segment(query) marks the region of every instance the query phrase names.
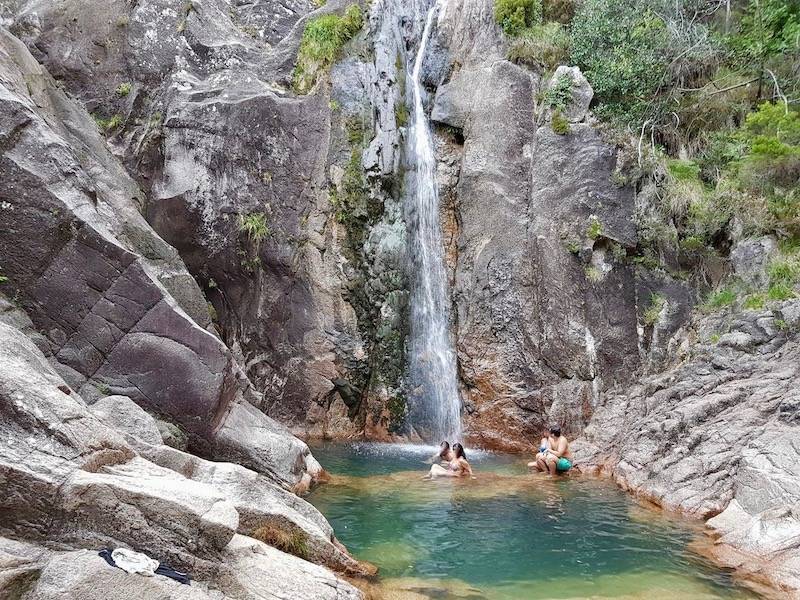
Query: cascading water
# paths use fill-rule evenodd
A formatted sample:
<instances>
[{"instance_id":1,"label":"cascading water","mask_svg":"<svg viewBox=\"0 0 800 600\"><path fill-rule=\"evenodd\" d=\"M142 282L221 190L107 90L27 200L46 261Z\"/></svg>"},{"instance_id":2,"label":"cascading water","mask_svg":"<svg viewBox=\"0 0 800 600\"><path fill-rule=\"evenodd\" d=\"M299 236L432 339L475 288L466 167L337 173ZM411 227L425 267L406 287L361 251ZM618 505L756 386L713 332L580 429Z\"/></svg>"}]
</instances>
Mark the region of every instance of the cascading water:
<instances>
[{"instance_id":1,"label":"cascading water","mask_svg":"<svg viewBox=\"0 0 800 600\"><path fill-rule=\"evenodd\" d=\"M456 359L449 332L448 285L444 263L442 236L439 215L439 200L436 179L436 162L430 128L423 104L423 89L421 81L421 69L434 20L438 10L438 2L434 2L428 12L409 82L413 99L413 120L407 141L407 159L409 163L408 182L405 204L406 220L409 230L412 286L410 304L411 322L410 345L410 375L412 379L411 420L416 431L428 441L459 440L461 435L460 404L457 382Z\"/></svg>"}]
</instances>

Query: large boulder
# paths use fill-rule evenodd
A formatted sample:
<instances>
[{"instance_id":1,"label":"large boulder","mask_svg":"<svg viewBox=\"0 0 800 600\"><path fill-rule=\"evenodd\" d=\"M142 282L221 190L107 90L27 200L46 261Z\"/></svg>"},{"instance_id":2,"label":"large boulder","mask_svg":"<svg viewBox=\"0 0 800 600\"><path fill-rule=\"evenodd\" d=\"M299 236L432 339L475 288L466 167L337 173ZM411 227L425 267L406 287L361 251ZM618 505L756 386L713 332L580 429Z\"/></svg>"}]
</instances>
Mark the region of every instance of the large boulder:
<instances>
[{"instance_id":1,"label":"large boulder","mask_svg":"<svg viewBox=\"0 0 800 600\"><path fill-rule=\"evenodd\" d=\"M137 449L149 460L161 466L175 471L195 482L203 483L224 491L226 497L235 507L239 515L238 532L244 535L276 541L285 540L302 540L293 550L312 562L325 565L338 572L343 572L353 575L372 575L376 572L372 566L355 560L336 539L332 528L319 511L303 499L273 483L260 474L236 464L207 461L164 445L156 446L139 445Z\"/></svg>"}]
</instances>

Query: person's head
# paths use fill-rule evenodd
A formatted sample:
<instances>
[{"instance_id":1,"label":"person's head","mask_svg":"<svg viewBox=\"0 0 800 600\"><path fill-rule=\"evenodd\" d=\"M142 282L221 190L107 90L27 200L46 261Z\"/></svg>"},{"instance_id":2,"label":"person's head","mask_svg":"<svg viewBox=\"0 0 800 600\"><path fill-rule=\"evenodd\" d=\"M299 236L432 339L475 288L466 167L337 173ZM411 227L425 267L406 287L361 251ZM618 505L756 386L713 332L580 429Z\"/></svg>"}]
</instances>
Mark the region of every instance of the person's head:
<instances>
[{"instance_id":1,"label":"person's head","mask_svg":"<svg viewBox=\"0 0 800 600\"><path fill-rule=\"evenodd\" d=\"M464 458L466 461L466 457L463 446L459 443L455 443L453 446L453 450L456 458Z\"/></svg>"},{"instance_id":2,"label":"person's head","mask_svg":"<svg viewBox=\"0 0 800 600\"><path fill-rule=\"evenodd\" d=\"M439 454L440 457L447 456L450 451L450 446L449 442L445 441L442 441L440 445L440 449Z\"/></svg>"},{"instance_id":3,"label":"person's head","mask_svg":"<svg viewBox=\"0 0 800 600\"><path fill-rule=\"evenodd\" d=\"M556 424L554 424L550 426L549 430L549 434L551 435L555 438L557 438L561 436L561 429L560 425Z\"/></svg>"}]
</instances>

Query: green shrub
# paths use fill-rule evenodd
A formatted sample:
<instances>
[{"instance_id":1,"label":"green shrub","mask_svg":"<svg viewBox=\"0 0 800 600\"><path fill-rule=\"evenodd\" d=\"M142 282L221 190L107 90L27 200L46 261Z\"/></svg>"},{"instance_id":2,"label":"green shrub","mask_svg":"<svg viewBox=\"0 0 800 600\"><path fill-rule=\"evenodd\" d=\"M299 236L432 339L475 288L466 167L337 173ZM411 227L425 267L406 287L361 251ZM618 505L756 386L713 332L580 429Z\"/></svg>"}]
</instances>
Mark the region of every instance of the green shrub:
<instances>
[{"instance_id":1,"label":"green shrub","mask_svg":"<svg viewBox=\"0 0 800 600\"><path fill-rule=\"evenodd\" d=\"M117 95L121 97L125 97L129 95L132 89L132 85L126 82L119 85L116 90Z\"/></svg>"},{"instance_id":2,"label":"green shrub","mask_svg":"<svg viewBox=\"0 0 800 600\"><path fill-rule=\"evenodd\" d=\"M329 68L338 57L343 47L363 26L363 16L360 6L356 4L351 4L342 16L334 14L325 15L312 19L307 23L303 34L293 75L293 88L298 93L307 93L315 84L319 74Z\"/></svg>"},{"instance_id":3,"label":"green shrub","mask_svg":"<svg viewBox=\"0 0 800 600\"><path fill-rule=\"evenodd\" d=\"M645 325L650 326L654 325L658 320L666 302L666 298L663 294L653 293L650 297L650 303L644 314L644 321Z\"/></svg>"},{"instance_id":4,"label":"green shrub","mask_svg":"<svg viewBox=\"0 0 800 600\"><path fill-rule=\"evenodd\" d=\"M762 293L754 293L747 296L743 304L743 308L750 310L758 310L763 308L766 300L766 296Z\"/></svg>"},{"instance_id":5,"label":"green shrub","mask_svg":"<svg viewBox=\"0 0 800 600\"><path fill-rule=\"evenodd\" d=\"M580 68L591 84L600 103L598 110L600 114L629 122L641 119L656 90L665 78L668 61L669 34L665 22L651 10L636 0L587 0L580 5L572 23L571 48L571 62Z\"/></svg>"},{"instance_id":6,"label":"green shrub","mask_svg":"<svg viewBox=\"0 0 800 600\"><path fill-rule=\"evenodd\" d=\"M712 310L727 307L733 305L737 299L737 294L732 288L726 287L714 292L710 294L705 303L705 307Z\"/></svg>"},{"instance_id":7,"label":"green shrub","mask_svg":"<svg viewBox=\"0 0 800 600\"><path fill-rule=\"evenodd\" d=\"M542 16L542 6L540 0L495 0L494 7L494 14L497 22L505 34L511 36L519 35L526 28L540 23Z\"/></svg>"},{"instance_id":8,"label":"green shrub","mask_svg":"<svg viewBox=\"0 0 800 600\"><path fill-rule=\"evenodd\" d=\"M586 234L588 238L592 240L596 240L603 233L602 224L596 215L591 215L589 219L589 223Z\"/></svg>"},{"instance_id":9,"label":"green shrub","mask_svg":"<svg viewBox=\"0 0 800 600\"><path fill-rule=\"evenodd\" d=\"M108 118L104 118L97 115L93 115L93 117L100 130L104 132L108 132L118 128L123 124L123 119L121 115L116 114Z\"/></svg>"},{"instance_id":10,"label":"green shrub","mask_svg":"<svg viewBox=\"0 0 800 600\"><path fill-rule=\"evenodd\" d=\"M552 86L547 89L542 96L542 100L544 104L552 109L557 109L564 110L572 100L572 92L574 84L573 77L569 74L564 74L555 81Z\"/></svg>"},{"instance_id":11,"label":"green shrub","mask_svg":"<svg viewBox=\"0 0 800 600\"><path fill-rule=\"evenodd\" d=\"M265 213L251 213L247 215L239 214L239 231L245 233L250 241L256 248L260 247L261 243L270 233Z\"/></svg>"},{"instance_id":12,"label":"green shrub","mask_svg":"<svg viewBox=\"0 0 800 600\"><path fill-rule=\"evenodd\" d=\"M527 28L510 42L507 53L507 59L518 64L525 64L545 70L551 70L567 61L569 50L569 36L563 25L555 22L548 23Z\"/></svg>"}]
</instances>

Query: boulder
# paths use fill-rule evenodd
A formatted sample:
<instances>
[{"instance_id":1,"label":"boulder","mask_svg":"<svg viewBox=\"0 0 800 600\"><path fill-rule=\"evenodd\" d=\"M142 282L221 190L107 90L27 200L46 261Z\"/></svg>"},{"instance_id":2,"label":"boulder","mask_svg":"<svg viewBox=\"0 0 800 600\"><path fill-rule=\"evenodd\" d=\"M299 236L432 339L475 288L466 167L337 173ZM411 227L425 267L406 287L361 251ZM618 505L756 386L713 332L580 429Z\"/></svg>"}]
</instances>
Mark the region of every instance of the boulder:
<instances>
[{"instance_id":1,"label":"boulder","mask_svg":"<svg viewBox=\"0 0 800 600\"><path fill-rule=\"evenodd\" d=\"M776 254L778 250L777 240L772 236L766 236L759 238L742 240L735 245L730 253L730 259L735 275L741 279L745 284L754 288L763 288L768 284L769 278L767 270L770 261Z\"/></svg>"},{"instance_id":2,"label":"boulder","mask_svg":"<svg viewBox=\"0 0 800 600\"><path fill-rule=\"evenodd\" d=\"M291 435L287 429L245 401L237 401L232 405L224 423L215 434L211 452L216 459L234 462L264 474L287 488L292 488L301 493L308 490L312 483L320 478L323 472L317 461L311 456L309 448L305 443Z\"/></svg>"},{"instance_id":3,"label":"boulder","mask_svg":"<svg viewBox=\"0 0 800 600\"><path fill-rule=\"evenodd\" d=\"M572 84L571 89L571 101L567 103L563 111L564 115L570 123L577 123L584 120L588 114L590 105L593 98L593 89L579 68L575 66L571 67L562 65L556 69L547 86L547 90L552 89L563 79L566 78L570 80Z\"/></svg>"},{"instance_id":4,"label":"boulder","mask_svg":"<svg viewBox=\"0 0 800 600\"><path fill-rule=\"evenodd\" d=\"M800 424L795 417L798 405L800 342L797 329L779 329L774 322L781 311L748 311L733 315L704 315L691 324L698 340L686 348L686 360L645 378L639 384L607 394L573 451L581 469L608 472L622 487L663 507L707 519L713 540L708 551L717 561L762 584L767 583L790 594L800 594L800 580L797 576L800 554L800 457L797 446ZM782 304L781 310L794 311L800 302L795 300Z\"/></svg>"},{"instance_id":5,"label":"boulder","mask_svg":"<svg viewBox=\"0 0 800 600\"><path fill-rule=\"evenodd\" d=\"M232 581L225 581L226 588L242 590L236 596L258 599L284 598L288 600L359 600L363 598L362 593L348 583L336 577L328 570L277 550L259 541L245 536L237 535L227 547L223 556L223 566L231 570Z\"/></svg>"},{"instance_id":6,"label":"boulder","mask_svg":"<svg viewBox=\"0 0 800 600\"><path fill-rule=\"evenodd\" d=\"M163 445L153 446L140 445L138 449L144 456L154 463L177 472L193 481L212 486L224 492L225 496L235 507L239 515L238 533L252 537L260 537L267 540L292 539L302 539L299 550L305 559L328 567L336 571L361 576L374 575L375 569L371 565L354 560L336 539L330 525L314 507L303 499L273 483L258 473L238 465L230 463L210 462Z\"/></svg>"},{"instance_id":7,"label":"boulder","mask_svg":"<svg viewBox=\"0 0 800 600\"><path fill-rule=\"evenodd\" d=\"M125 396L105 396L90 406L92 413L108 426L118 431L148 444L162 444L162 437L155 419L129 398Z\"/></svg>"},{"instance_id":8,"label":"boulder","mask_svg":"<svg viewBox=\"0 0 800 600\"><path fill-rule=\"evenodd\" d=\"M136 456L128 462L103 466L97 472L75 471L60 488L60 508L67 518L61 529L60 537L76 543L98 546L131 546L160 559L168 559L183 567L192 563L186 556L213 557L227 545L238 528L238 513L223 491L213 486L187 479L171 470L160 467Z\"/></svg>"}]
</instances>

